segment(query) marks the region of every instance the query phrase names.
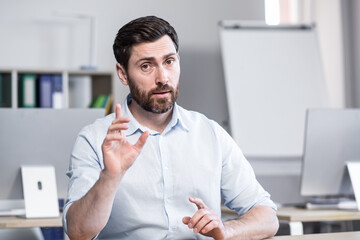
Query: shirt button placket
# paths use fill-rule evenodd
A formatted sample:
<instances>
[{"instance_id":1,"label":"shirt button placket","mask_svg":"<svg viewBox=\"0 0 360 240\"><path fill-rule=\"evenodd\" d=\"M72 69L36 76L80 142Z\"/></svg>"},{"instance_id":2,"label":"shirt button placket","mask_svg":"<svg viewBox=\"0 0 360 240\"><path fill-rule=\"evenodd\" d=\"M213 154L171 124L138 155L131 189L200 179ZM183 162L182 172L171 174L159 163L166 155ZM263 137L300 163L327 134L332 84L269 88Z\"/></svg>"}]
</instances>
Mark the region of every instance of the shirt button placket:
<instances>
[{"instance_id":1,"label":"shirt button placket","mask_svg":"<svg viewBox=\"0 0 360 240\"><path fill-rule=\"evenodd\" d=\"M175 217L173 213L172 199L173 193L173 185L172 172L170 166L169 160L170 160L166 141L166 137L162 135L160 135L159 140L159 146L161 158L161 162L163 171L164 185L164 198L165 210L167 214L169 223L169 230L171 233L174 229L176 229Z\"/></svg>"}]
</instances>

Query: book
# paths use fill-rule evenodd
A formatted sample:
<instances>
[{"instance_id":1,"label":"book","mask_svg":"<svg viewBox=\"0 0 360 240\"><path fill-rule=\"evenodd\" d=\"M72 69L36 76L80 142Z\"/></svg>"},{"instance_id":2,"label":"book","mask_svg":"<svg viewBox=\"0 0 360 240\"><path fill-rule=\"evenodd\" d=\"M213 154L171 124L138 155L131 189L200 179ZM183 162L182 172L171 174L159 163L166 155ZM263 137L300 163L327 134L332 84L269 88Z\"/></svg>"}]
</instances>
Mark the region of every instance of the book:
<instances>
[{"instance_id":1,"label":"book","mask_svg":"<svg viewBox=\"0 0 360 240\"><path fill-rule=\"evenodd\" d=\"M113 100L113 96L111 93L110 96L109 94L106 102L105 105L105 115L107 115L111 113L112 111Z\"/></svg>"},{"instance_id":2,"label":"book","mask_svg":"<svg viewBox=\"0 0 360 240\"><path fill-rule=\"evenodd\" d=\"M39 94L38 93L39 101L38 106L42 108L52 108L53 105L52 100L53 83L52 76L50 75L40 75L38 84L39 88L38 90Z\"/></svg>"},{"instance_id":3,"label":"book","mask_svg":"<svg viewBox=\"0 0 360 240\"><path fill-rule=\"evenodd\" d=\"M106 101L108 96L105 94L101 94L95 97L90 105L90 108L104 108L105 106Z\"/></svg>"},{"instance_id":4,"label":"book","mask_svg":"<svg viewBox=\"0 0 360 240\"><path fill-rule=\"evenodd\" d=\"M34 74L23 74L20 76L19 101L19 106L25 108L32 108L36 107L36 96L37 92L36 83L36 75Z\"/></svg>"},{"instance_id":5,"label":"book","mask_svg":"<svg viewBox=\"0 0 360 240\"><path fill-rule=\"evenodd\" d=\"M109 98L109 95L102 95L101 103L100 101L101 106L98 107L102 108L106 108L105 107Z\"/></svg>"},{"instance_id":6,"label":"book","mask_svg":"<svg viewBox=\"0 0 360 240\"><path fill-rule=\"evenodd\" d=\"M54 74L56 75L52 75L52 81L53 85L52 86L52 107L56 109L64 108L64 103L63 105L64 99L63 92L63 88L62 83L63 85L62 76L59 74Z\"/></svg>"},{"instance_id":7,"label":"book","mask_svg":"<svg viewBox=\"0 0 360 240\"><path fill-rule=\"evenodd\" d=\"M11 74L3 73L4 74L0 74L0 107L11 107Z\"/></svg>"},{"instance_id":8,"label":"book","mask_svg":"<svg viewBox=\"0 0 360 240\"><path fill-rule=\"evenodd\" d=\"M113 99L113 95L111 94L101 94L95 97L94 98L89 106L89 108L104 108L105 110L105 115L107 115L111 113L112 111Z\"/></svg>"}]
</instances>

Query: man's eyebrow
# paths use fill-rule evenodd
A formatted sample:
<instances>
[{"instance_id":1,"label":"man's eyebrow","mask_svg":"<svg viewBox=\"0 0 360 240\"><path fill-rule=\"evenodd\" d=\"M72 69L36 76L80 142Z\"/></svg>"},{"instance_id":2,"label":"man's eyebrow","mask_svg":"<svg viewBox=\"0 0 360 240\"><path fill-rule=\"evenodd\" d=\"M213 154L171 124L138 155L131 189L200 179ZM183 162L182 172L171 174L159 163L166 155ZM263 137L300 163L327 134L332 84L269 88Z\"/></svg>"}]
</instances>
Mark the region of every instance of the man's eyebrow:
<instances>
[{"instance_id":1,"label":"man's eyebrow","mask_svg":"<svg viewBox=\"0 0 360 240\"><path fill-rule=\"evenodd\" d=\"M162 58L165 59L166 59L174 55L177 55L177 53L170 53L166 55Z\"/></svg>"},{"instance_id":2,"label":"man's eyebrow","mask_svg":"<svg viewBox=\"0 0 360 240\"><path fill-rule=\"evenodd\" d=\"M147 61L153 61L156 59L153 57L146 57L142 58L136 61L136 64L140 63L138 62ZM177 55L177 53L170 53L168 54L163 56L163 59L166 59L172 56Z\"/></svg>"},{"instance_id":3,"label":"man's eyebrow","mask_svg":"<svg viewBox=\"0 0 360 240\"><path fill-rule=\"evenodd\" d=\"M156 58L152 57L144 57L146 58L142 58L136 61L135 64L137 64L143 61L152 61Z\"/></svg>"}]
</instances>

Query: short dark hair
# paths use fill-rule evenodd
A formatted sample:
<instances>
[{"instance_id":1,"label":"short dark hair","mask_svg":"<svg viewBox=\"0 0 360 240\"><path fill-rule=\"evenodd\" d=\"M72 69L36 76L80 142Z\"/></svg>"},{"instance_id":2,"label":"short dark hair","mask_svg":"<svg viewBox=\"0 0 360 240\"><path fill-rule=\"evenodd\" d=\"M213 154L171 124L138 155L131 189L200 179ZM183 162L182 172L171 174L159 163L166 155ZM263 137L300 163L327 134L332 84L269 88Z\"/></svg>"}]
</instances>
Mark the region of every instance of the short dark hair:
<instances>
[{"instance_id":1,"label":"short dark hair","mask_svg":"<svg viewBox=\"0 0 360 240\"><path fill-rule=\"evenodd\" d=\"M178 38L177 34L175 30L168 22L163 19L153 16L147 16L135 19L125 25L119 30L117 34L113 45L113 49L116 60L127 70L132 46L140 43L149 42L153 42L161 38L162 36L167 35L171 38L175 47L177 53L179 48Z\"/></svg>"}]
</instances>

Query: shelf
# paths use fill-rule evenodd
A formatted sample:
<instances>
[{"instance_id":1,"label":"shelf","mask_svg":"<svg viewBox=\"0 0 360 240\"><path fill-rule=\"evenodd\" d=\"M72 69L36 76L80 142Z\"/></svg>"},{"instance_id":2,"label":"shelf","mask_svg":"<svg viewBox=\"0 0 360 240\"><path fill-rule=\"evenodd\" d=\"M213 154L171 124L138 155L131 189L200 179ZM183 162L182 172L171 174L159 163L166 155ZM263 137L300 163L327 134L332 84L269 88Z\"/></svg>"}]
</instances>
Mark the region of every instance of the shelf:
<instances>
[{"instance_id":1,"label":"shelf","mask_svg":"<svg viewBox=\"0 0 360 240\"><path fill-rule=\"evenodd\" d=\"M0 70L0 107L14 108L31 107L76 108L87 108L96 97L100 95L112 96L112 100L114 95L113 72L109 71L60 69L15 69L5 68ZM48 99L45 105L43 98ZM54 91L58 93L54 99ZM55 84L60 82L60 86ZM54 86L59 86L56 90ZM44 78L53 78L51 80Z\"/></svg>"}]
</instances>

